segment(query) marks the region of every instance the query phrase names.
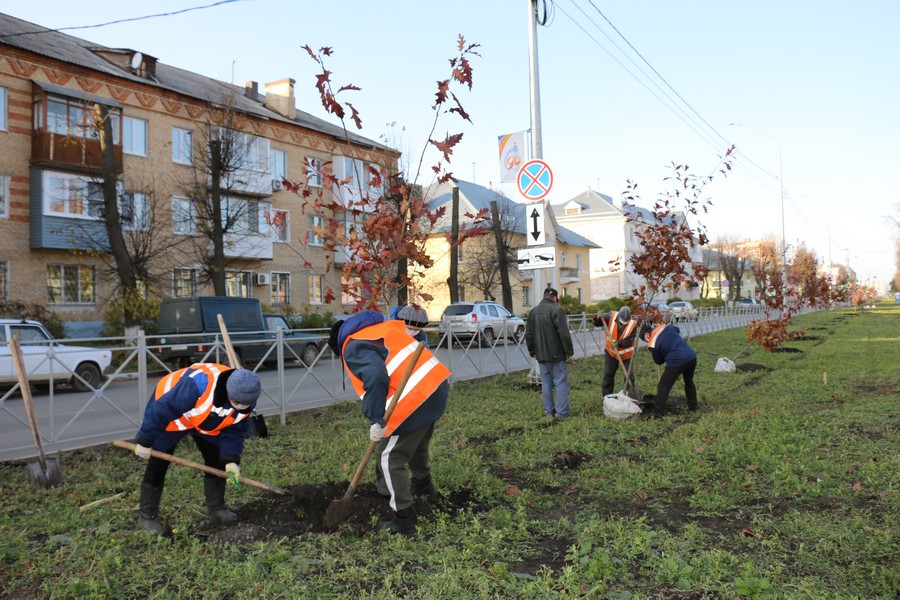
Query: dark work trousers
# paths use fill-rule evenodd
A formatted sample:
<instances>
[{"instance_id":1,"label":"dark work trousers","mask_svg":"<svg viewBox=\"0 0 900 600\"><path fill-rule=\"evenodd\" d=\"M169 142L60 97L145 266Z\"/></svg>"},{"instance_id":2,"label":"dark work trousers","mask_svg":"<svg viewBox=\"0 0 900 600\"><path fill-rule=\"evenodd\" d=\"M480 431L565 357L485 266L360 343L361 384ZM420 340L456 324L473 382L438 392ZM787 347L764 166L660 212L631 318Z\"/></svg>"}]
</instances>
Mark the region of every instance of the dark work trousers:
<instances>
[{"instance_id":1,"label":"dark work trousers","mask_svg":"<svg viewBox=\"0 0 900 600\"><path fill-rule=\"evenodd\" d=\"M696 359L684 365L677 367L666 367L658 383L655 404L655 412L662 412L665 410L669 394L675 382L679 376L683 377L688 408L692 411L696 410L698 406L696 388L693 380L697 362Z\"/></svg>"},{"instance_id":2,"label":"dark work trousers","mask_svg":"<svg viewBox=\"0 0 900 600\"><path fill-rule=\"evenodd\" d=\"M394 435L385 438L378 443L375 453L379 468L384 477L384 482L390 494L390 507L395 512L403 510L413 505L413 498L410 488L409 475L406 468L408 465L414 479L421 480L430 476L430 465L429 448L434 429L434 422L413 432L401 435Z\"/></svg>"},{"instance_id":3,"label":"dark work trousers","mask_svg":"<svg viewBox=\"0 0 900 600\"><path fill-rule=\"evenodd\" d=\"M194 440L207 466L223 470L225 466L220 457L220 449L218 445L208 439L208 436L192 432L190 435ZM148 460L143 481L155 487L163 485L170 462L162 459L151 456ZM173 454L179 439L167 449L153 448L168 454ZM216 475L205 474L205 477L217 479Z\"/></svg>"},{"instance_id":4,"label":"dark work trousers","mask_svg":"<svg viewBox=\"0 0 900 600\"><path fill-rule=\"evenodd\" d=\"M614 393L615 381L615 376L620 365L618 359L607 352L604 355L604 369L602 385L602 396L610 395ZM632 385L634 385L634 376L631 370L631 358L621 360L629 374L629 379Z\"/></svg>"}]
</instances>

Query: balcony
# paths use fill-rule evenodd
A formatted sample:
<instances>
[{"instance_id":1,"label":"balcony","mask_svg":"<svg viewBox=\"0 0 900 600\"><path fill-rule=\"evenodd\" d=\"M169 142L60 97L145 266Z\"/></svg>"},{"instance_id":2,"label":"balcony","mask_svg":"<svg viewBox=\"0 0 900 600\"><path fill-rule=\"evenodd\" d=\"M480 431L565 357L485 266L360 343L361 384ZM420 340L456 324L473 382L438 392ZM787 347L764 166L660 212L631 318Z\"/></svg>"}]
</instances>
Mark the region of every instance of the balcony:
<instances>
[{"instance_id":1,"label":"balcony","mask_svg":"<svg viewBox=\"0 0 900 600\"><path fill-rule=\"evenodd\" d=\"M226 234L224 241L224 253L227 258L241 258L261 260L271 260L273 257L273 241L269 237L251 234ZM213 251L212 243L210 243L208 249L209 254L212 255Z\"/></svg>"},{"instance_id":2,"label":"balcony","mask_svg":"<svg viewBox=\"0 0 900 600\"><path fill-rule=\"evenodd\" d=\"M575 283L580 281L578 267L560 267L560 284Z\"/></svg>"},{"instance_id":3,"label":"balcony","mask_svg":"<svg viewBox=\"0 0 900 600\"><path fill-rule=\"evenodd\" d=\"M79 137L44 131L34 131L32 138L32 145L31 164L36 166L73 171L99 176L102 172L102 157L99 140L90 138ZM115 173L120 175L123 171L122 145L114 145L113 149L114 157Z\"/></svg>"}]
</instances>

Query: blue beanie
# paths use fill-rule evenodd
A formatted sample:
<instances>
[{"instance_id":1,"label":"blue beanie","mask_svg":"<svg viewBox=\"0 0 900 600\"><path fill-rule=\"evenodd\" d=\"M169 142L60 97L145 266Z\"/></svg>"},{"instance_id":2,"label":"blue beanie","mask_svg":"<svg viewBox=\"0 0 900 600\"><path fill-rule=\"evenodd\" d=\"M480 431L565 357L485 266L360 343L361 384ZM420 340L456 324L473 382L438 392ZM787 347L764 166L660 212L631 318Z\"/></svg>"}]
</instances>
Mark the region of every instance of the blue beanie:
<instances>
[{"instance_id":1,"label":"blue beanie","mask_svg":"<svg viewBox=\"0 0 900 600\"><path fill-rule=\"evenodd\" d=\"M261 383L258 375L251 371L244 369L235 369L226 382L227 395L230 399L239 404L249 405L255 403L258 399L261 393Z\"/></svg>"}]
</instances>

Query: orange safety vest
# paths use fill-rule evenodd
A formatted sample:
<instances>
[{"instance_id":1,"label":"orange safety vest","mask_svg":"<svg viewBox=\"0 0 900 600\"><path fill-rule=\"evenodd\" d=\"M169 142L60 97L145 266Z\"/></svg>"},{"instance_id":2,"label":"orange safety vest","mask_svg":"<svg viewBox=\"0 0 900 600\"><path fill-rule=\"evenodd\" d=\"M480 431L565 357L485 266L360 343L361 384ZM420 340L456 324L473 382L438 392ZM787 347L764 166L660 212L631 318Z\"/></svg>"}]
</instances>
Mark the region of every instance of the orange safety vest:
<instances>
[{"instance_id":1,"label":"orange safety vest","mask_svg":"<svg viewBox=\"0 0 900 600\"><path fill-rule=\"evenodd\" d=\"M193 408L167 424L166 431L183 431L193 429L205 435L218 436L221 430L246 418L249 413L241 413L231 406L223 407L217 407L213 405L215 387L221 374L232 369L224 365L213 363L198 363L171 373L162 379L157 385L154 398L158 400L178 383L184 376L195 377L201 374L205 374L207 378L207 384ZM209 429L204 429L204 424Z\"/></svg>"},{"instance_id":2,"label":"orange safety vest","mask_svg":"<svg viewBox=\"0 0 900 600\"><path fill-rule=\"evenodd\" d=\"M450 371L426 348L422 353L386 425L386 435L390 436L397 427L431 396L441 383L449 377ZM351 335L345 340L342 352L351 340L382 340L388 352L386 367L390 379L386 407L399 385L418 343L406 333L404 321L392 320L366 327ZM354 388L361 400L365 393L362 381L344 365Z\"/></svg>"},{"instance_id":3,"label":"orange safety vest","mask_svg":"<svg viewBox=\"0 0 900 600\"><path fill-rule=\"evenodd\" d=\"M658 326L652 330L648 344L648 348L656 348L656 342L659 336L662 332L668 325L663 324Z\"/></svg>"},{"instance_id":4,"label":"orange safety vest","mask_svg":"<svg viewBox=\"0 0 900 600\"><path fill-rule=\"evenodd\" d=\"M631 320L622 328L616 319L618 315L618 311L612 311L608 322L609 334L606 338L605 347L607 353L611 356L616 357L616 350L613 346L613 341L617 341L626 338L632 334L637 325L637 321ZM638 341L636 335L631 346L618 348L618 354L623 360L630 359L633 355Z\"/></svg>"}]
</instances>

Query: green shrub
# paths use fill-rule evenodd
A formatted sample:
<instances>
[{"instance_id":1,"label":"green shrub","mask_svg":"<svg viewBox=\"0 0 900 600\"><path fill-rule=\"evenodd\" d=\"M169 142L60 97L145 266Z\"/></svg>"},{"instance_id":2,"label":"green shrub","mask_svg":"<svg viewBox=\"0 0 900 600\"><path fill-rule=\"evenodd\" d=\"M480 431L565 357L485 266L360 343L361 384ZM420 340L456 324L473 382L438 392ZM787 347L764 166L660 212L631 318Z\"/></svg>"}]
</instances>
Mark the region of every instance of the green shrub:
<instances>
[{"instance_id":1,"label":"green shrub","mask_svg":"<svg viewBox=\"0 0 900 600\"><path fill-rule=\"evenodd\" d=\"M283 315L292 329L325 329L330 328L335 321L334 315L331 312L319 313L312 310L308 306L304 307L304 312L298 313L293 306L289 305L280 307L276 311Z\"/></svg>"},{"instance_id":2,"label":"green shrub","mask_svg":"<svg viewBox=\"0 0 900 600\"><path fill-rule=\"evenodd\" d=\"M700 299L691 301L692 305L698 308L710 308L721 307L725 306L725 301L719 298L702 298Z\"/></svg>"},{"instance_id":3,"label":"green shrub","mask_svg":"<svg viewBox=\"0 0 900 600\"><path fill-rule=\"evenodd\" d=\"M139 293L129 294L128 304L133 312L140 320L140 326L148 336L155 333L157 329L159 313L162 300L154 296L147 298ZM126 300L120 296L108 302L104 314L104 327L102 333L102 337L124 337L124 315Z\"/></svg>"},{"instance_id":4,"label":"green shrub","mask_svg":"<svg viewBox=\"0 0 900 600\"><path fill-rule=\"evenodd\" d=\"M44 325L52 336L57 339L61 339L65 337L65 333L64 322L59 314L40 304L11 300L0 302L0 318L29 319L38 321Z\"/></svg>"},{"instance_id":5,"label":"green shrub","mask_svg":"<svg viewBox=\"0 0 900 600\"><path fill-rule=\"evenodd\" d=\"M580 314L585 312L586 308L584 304L579 302L574 296L563 296L559 298L559 303L566 313L567 314Z\"/></svg>"}]
</instances>

